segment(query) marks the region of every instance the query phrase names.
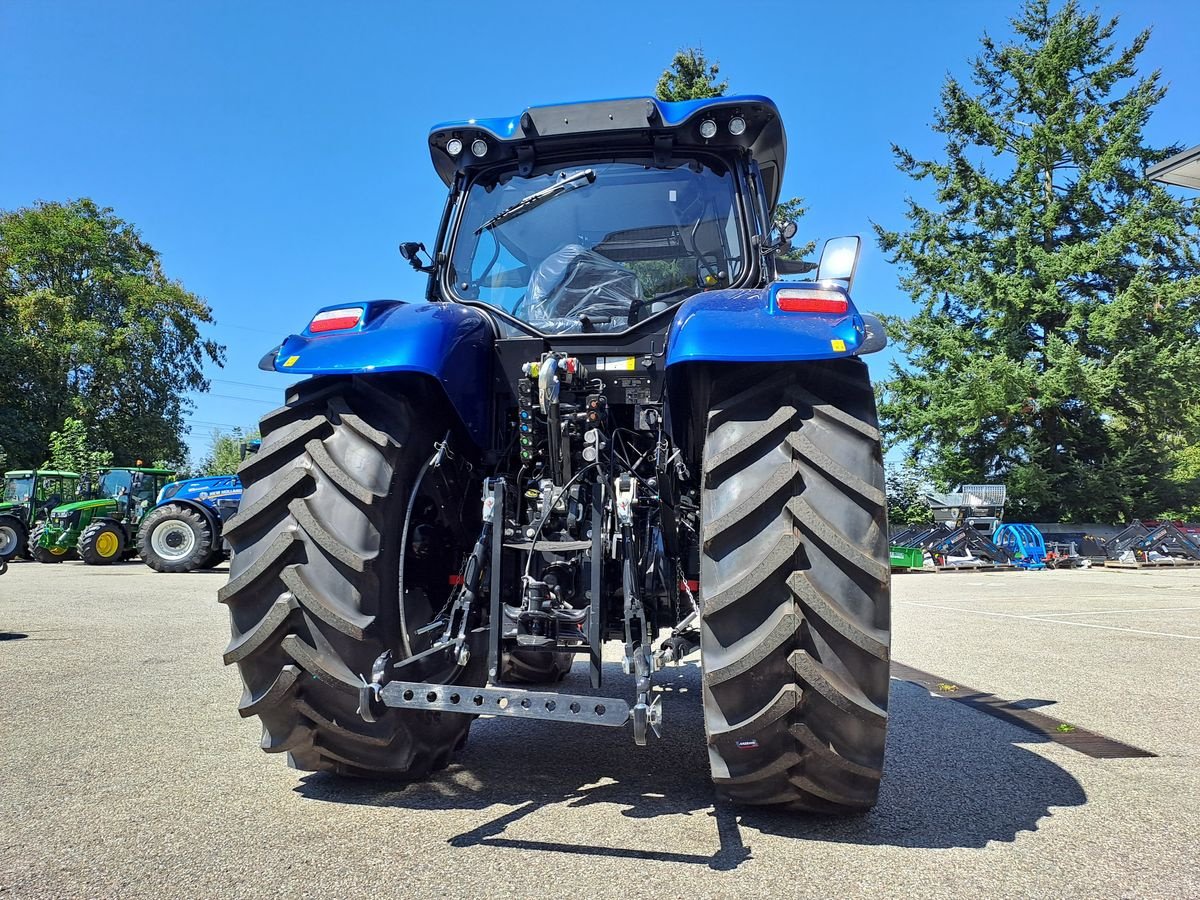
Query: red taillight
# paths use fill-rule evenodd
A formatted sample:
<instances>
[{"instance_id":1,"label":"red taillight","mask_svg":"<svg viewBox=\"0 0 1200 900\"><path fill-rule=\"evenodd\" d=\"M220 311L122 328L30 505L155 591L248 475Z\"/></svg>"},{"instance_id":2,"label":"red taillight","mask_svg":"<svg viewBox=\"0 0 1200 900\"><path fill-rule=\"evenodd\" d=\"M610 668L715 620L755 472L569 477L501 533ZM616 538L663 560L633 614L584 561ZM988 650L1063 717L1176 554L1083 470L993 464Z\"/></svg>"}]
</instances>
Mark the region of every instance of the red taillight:
<instances>
[{"instance_id":1,"label":"red taillight","mask_svg":"<svg viewBox=\"0 0 1200 900\"><path fill-rule=\"evenodd\" d=\"M362 318L364 311L363 307L350 307L323 311L317 314L310 323L309 330L315 333L351 329L358 325Z\"/></svg>"},{"instance_id":2,"label":"red taillight","mask_svg":"<svg viewBox=\"0 0 1200 900\"><path fill-rule=\"evenodd\" d=\"M776 304L781 311L796 312L844 313L848 310L848 298L838 291L814 289L780 289L776 295Z\"/></svg>"}]
</instances>

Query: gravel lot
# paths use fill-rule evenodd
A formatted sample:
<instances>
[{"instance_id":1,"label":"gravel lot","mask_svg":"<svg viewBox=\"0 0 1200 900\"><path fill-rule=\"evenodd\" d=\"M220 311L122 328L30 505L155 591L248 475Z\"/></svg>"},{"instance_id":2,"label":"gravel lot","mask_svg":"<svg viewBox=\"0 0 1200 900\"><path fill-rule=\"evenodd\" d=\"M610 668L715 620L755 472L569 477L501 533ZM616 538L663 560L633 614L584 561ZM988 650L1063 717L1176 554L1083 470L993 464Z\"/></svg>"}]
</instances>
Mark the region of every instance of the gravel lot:
<instances>
[{"instance_id":1,"label":"gravel lot","mask_svg":"<svg viewBox=\"0 0 1200 900\"><path fill-rule=\"evenodd\" d=\"M0 585L0 894L17 897L266 896L274 897L599 895L710 896L1200 896L1200 677L1200 569L1153 572L1079 571L898 576L895 581L894 659L1159 754L1153 759L1095 759L905 681L894 680L887 768L879 807L850 822L784 817L712 804L694 666L667 670L666 739L638 749L627 731L480 719L457 763L428 783L406 787L299 773L257 749L258 726L236 715L241 681L219 661L229 633L225 610L214 601L225 572L159 576L137 562L106 569L14 563ZM585 692L582 664L563 687ZM616 666L607 690L623 689Z\"/></svg>"}]
</instances>

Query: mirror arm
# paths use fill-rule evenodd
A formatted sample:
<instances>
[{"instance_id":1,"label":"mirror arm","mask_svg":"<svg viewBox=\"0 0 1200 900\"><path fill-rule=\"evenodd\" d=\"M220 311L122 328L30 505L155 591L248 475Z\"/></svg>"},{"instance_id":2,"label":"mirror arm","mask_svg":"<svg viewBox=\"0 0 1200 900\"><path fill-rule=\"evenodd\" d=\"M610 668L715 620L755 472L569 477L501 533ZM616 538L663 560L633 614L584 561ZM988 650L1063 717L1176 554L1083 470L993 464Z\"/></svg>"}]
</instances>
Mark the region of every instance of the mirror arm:
<instances>
[{"instance_id":1,"label":"mirror arm","mask_svg":"<svg viewBox=\"0 0 1200 900\"><path fill-rule=\"evenodd\" d=\"M432 275L436 270L436 263L426 249L423 243L417 242L402 242L398 248L401 255L416 271ZM430 261L428 265L423 265L419 257L419 253L424 253Z\"/></svg>"}]
</instances>

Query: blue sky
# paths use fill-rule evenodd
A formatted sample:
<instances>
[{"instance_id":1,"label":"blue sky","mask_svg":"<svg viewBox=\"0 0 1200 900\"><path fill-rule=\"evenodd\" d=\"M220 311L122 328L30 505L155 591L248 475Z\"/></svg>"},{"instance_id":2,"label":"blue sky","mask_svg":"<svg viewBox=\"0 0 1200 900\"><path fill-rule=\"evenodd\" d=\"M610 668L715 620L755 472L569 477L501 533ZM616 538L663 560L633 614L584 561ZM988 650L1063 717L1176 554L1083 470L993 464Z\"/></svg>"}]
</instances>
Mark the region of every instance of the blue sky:
<instances>
[{"instance_id":1,"label":"blue sky","mask_svg":"<svg viewBox=\"0 0 1200 900\"><path fill-rule=\"evenodd\" d=\"M445 193L425 151L428 126L444 119L511 114L533 104L649 93L677 47L697 44L720 63L732 90L768 94L780 105L790 138L784 196L803 195L811 206L798 239L870 232L870 221L897 226L911 184L894 169L889 146L894 141L922 155L940 147L928 126L946 73L962 75L983 31L1002 38L1017 2L692 3L476 4L253 2L135 2L83 3L0 0L0 209L88 195L135 224L162 254L167 272L211 303L229 360L190 416L193 455L204 454L213 425L251 425L277 402L287 378L256 370L257 359L287 333L301 329L317 307L349 299L421 296L424 280L406 267L394 248L401 239L432 241ZM1142 67L1162 69L1171 90L1147 130L1153 144L1200 143L1200 5L1167 0L1103 0L1101 12L1122 17L1122 38L1155 27ZM895 271L868 240L854 294L863 309L906 313L911 304L897 289ZM887 360L874 358L877 377Z\"/></svg>"}]
</instances>

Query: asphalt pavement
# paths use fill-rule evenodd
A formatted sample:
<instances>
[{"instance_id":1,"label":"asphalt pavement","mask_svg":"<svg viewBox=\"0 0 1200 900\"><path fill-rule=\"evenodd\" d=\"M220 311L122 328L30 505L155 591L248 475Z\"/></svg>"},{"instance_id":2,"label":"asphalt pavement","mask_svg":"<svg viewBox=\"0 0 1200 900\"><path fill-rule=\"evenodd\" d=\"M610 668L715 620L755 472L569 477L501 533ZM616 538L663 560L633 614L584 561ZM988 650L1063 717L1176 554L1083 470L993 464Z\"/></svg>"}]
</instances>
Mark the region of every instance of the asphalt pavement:
<instances>
[{"instance_id":1,"label":"asphalt pavement","mask_svg":"<svg viewBox=\"0 0 1200 900\"><path fill-rule=\"evenodd\" d=\"M1200 897L1200 677L1200 568L1161 572L1071 571L896 576L893 659L935 676L939 689L893 679L886 774L878 808L849 821L783 816L713 803L698 702L699 672L689 665L664 671L666 735L638 749L627 730L483 718L455 763L428 782L405 787L296 772L258 749L259 726L235 713L242 686L235 671L220 664L229 624L214 596L226 572L160 576L137 562L106 568L17 562L0 579L0 895L16 897L478 897L543 896ZM961 684L1012 703L1155 754L1149 758L1094 758L957 698ZM586 675L578 665L563 690L587 693ZM608 691L624 689L618 668L610 663Z\"/></svg>"}]
</instances>

